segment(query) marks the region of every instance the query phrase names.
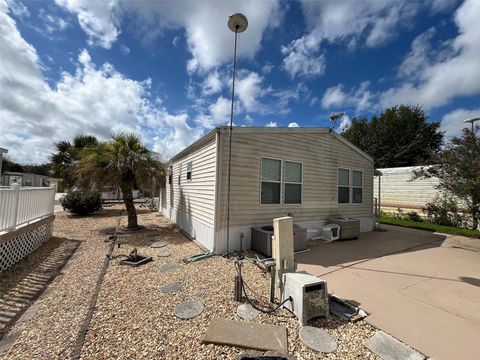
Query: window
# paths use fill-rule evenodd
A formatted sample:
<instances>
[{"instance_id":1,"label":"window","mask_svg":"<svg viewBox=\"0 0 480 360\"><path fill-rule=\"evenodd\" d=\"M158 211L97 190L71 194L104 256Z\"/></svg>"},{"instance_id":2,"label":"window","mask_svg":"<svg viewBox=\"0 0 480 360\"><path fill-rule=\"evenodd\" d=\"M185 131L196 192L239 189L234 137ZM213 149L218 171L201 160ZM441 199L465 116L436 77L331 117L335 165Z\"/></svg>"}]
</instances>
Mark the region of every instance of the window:
<instances>
[{"instance_id":1,"label":"window","mask_svg":"<svg viewBox=\"0 0 480 360\"><path fill-rule=\"evenodd\" d=\"M187 164L186 177L187 180L191 180L192 178L192 162L188 162Z\"/></svg>"},{"instance_id":2,"label":"window","mask_svg":"<svg viewBox=\"0 0 480 360\"><path fill-rule=\"evenodd\" d=\"M280 204L281 182L281 160L270 159L266 158L262 158L261 163L261 204Z\"/></svg>"},{"instance_id":3,"label":"window","mask_svg":"<svg viewBox=\"0 0 480 360\"><path fill-rule=\"evenodd\" d=\"M302 163L297 162L285 161L284 166L284 204L301 204L302 200Z\"/></svg>"},{"instance_id":4,"label":"window","mask_svg":"<svg viewBox=\"0 0 480 360\"><path fill-rule=\"evenodd\" d=\"M169 166L168 175L168 184L170 184L171 185L173 181L173 170L172 166Z\"/></svg>"},{"instance_id":5,"label":"window","mask_svg":"<svg viewBox=\"0 0 480 360\"><path fill-rule=\"evenodd\" d=\"M352 170L352 203L362 203L363 201L363 173L360 171Z\"/></svg>"},{"instance_id":6,"label":"window","mask_svg":"<svg viewBox=\"0 0 480 360\"><path fill-rule=\"evenodd\" d=\"M180 163L178 169L179 169L178 180L178 185L182 184L181 183L181 179L182 167L182 163Z\"/></svg>"},{"instance_id":7,"label":"window","mask_svg":"<svg viewBox=\"0 0 480 360\"><path fill-rule=\"evenodd\" d=\"M349 203L350 201L350 197L349 195L350 191L349 184L350 186L349 177L349 170L347 169L338 169L338 203L342 204L343 203Z\"/></svg>"}]
</instances>

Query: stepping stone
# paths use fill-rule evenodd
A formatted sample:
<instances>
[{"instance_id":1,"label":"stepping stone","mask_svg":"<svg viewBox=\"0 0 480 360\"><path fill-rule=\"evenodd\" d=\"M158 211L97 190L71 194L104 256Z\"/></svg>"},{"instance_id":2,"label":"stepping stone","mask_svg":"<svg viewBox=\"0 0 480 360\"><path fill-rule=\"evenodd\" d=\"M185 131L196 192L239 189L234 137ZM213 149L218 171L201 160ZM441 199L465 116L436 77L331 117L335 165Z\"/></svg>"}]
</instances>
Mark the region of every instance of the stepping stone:
<instances>
[{"instance_id":1,"label":"stepping stone","mask_svg":"<svg viewBox=\"0 0 480 360\"><path fill-rule=\"evenodd\" d=\"M236 314L241 318L247 320L252 320L256 318L259 314L260 312L252 307L249 303L244 303L246 304L242 304L237 307Z\"/></svg>"},{"instance_id":2,"label":"stepping stone","mask_svg":"<svg viewBox=\"0 0 480 360\"><path fill-rule=\"evenodd\" d=\"M153 243L149 246L152 248L161 248L166 246L167 244L167 243L160 241L158 242Z\"/></svg>"},{"instance_id":3,"label":"stepping stone","mask_svg":"<svg viewBox=\"0 0 480 360\"><path fill-rule=\"evenodd\" d=\"M180 265L175 263L170 263L168 264L164 264L159 267L160 272L172 272L178 270L180 267Z\"/></svg>"},{"instance_id":4,"label":"stepping stone","mask_svg":"<svg viewBox=\"0 0 480 360\"><path fill-rule=\"evenodd\" d=\"M168 252L162 252L157 255L159 257L169 257L171 254Z\"/></svg>"},{"instance_id":5,"label":"stepping stone","mask_svg":"<svg viewBox=\"0 0 480 360\"><path fill-rule=\"evenodd\" d=\"M196 300L189 300L181 303L176 306L175 311L175 316L176 316L181 319L191 319L199 315L203 312L204 308L203 302L200 298Z\"/></svg>"},{"instance_id":6,"label":"stepping stone","mask_svg":"<svg viewBox=\"0 0 480 360\"><path fill-rule=\"evenodd\" d=\"M384 360L422 360L426 358L418 352L394 338L386 333L382 331L378 331L375 335L368 339L365 345L370 350L379 356Z\"/></svg>"},{"instance_id":7,"label":"stepping stone","mask_svg":"<svg viewBox=\"0 0 480 360\"><path fill-rule=\"evenodd\" d=\"M319 328L309 326L305 326L299 331L300 338L305 345L314 350L319 352L328 353L334 352L337 348L337 344L335 340L330 336L326 330Z\"/></svg>"},{"instance_id":8,"label":"stepping stone","mask_svg":"<svg viewBox=\"0 0 480 360\"><path fill-rule=\"evenodd\" d=\"M270 350L284 353L288 353L287 342L287 331L286 327L275 325L265 324L261 324L253 322L229 320L213 318L210 323L202 342L207 343L236 346L244 348L267 351Z\"/></svg>"},{"instance_id":9,"label":"stepping stone","mask_svg":"<svg viewBox=\"0 0 480 360\"><path fill-rule=\"evenodd\" d=\"M182 284L179 282L174 282L168 284L162 288L162 292L164 293L168 293L168 294L177 292L178 291L182 288Z\"/></svg>"}]
</instances>

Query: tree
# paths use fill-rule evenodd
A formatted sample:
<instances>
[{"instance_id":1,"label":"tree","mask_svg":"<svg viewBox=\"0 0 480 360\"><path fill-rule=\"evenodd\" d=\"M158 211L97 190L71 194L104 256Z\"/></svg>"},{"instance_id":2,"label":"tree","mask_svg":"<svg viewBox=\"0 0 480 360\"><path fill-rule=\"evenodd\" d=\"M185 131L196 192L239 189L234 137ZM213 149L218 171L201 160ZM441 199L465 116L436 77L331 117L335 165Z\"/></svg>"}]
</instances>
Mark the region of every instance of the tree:
<instances>
[{"instance_id":1,"label":"tree","mask_svg":"<svg viewBox=\"0 0 480 360\"><path fill-rule=\"evenodd\" d=\"M423 165L431 162L433 158L438 152L443 142L443 134L440 130L440 122L428 122L428 118L424 110L418 106L413 107L401 105L390 108L379 115L373 115L370 121L365 117L353 118L352 123L342 131L341 135L372 157L377 168Z\"/></svg>"},{"instance_id":2,"label":"tree","mask_svg":"<svg viewBox=\"0 0 480 360\"><path fill-rule=\"evenodd\" d=\"M71 141L62 141L55 143L55 145L57 152L50 157L54 176L63 179L64 185L68 188L75 184L75 165L79 162L82 149L86 147L94 147L99 143L95 136L88 135L77 135Z\"/></svg>"},{"instance_id":3,"label":"tree","mask_svg":"<svg viewBox=\"0 0 480 360\"><path fill-rule=\"evenodd\" d=\"M435 165L418 173L417 176L423 176L427 177L436 176L439 180L438 188L446 191L454 195L465 203L473 221L473 228L477 228L480 217L480 137L475 135L475 131L465 128L461 137L453 137L436 158ZM476 130L480 129L477 125Z\"/></svg>"},{"instance_id":4,"label":"tree","mask_svg":"<svg viewBox=\"0 0 480 360\"><path fill-rule=\"evenodd\" d=\"M94 188L101 191L104 186L119 186L128 215L128 228L138 228L137 215L133 199L133 189L138 185L150 186L153 182L156 186L157 192L160 184L164 177L164 170L163 166L156 158L155 154L147 149L142 143L139 137L133 134L120 133L119 135L114 135L110 141L100 142L94 147L84 147L80 154L80 161L76 169L76 178L77 182L80 186Z\"/></svg>"}]
</instances>

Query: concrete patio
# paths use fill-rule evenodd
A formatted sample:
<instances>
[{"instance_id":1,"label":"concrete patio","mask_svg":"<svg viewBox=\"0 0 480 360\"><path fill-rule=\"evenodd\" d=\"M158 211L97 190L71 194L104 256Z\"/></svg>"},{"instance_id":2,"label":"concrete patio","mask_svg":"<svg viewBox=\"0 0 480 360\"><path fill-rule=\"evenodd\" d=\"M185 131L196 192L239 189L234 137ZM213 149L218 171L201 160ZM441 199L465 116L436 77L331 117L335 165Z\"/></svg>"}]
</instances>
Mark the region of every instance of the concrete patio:
<instances>
[{"instance_id":1,"label":"concrete patio","mask_svg":"<svg viewBox=\"0 0 480 360\"><path fill-rule=\"evenodd\" d=\"M328 281L329 291L358 304L371 315L366 318L370 324L387 332L428 356L437 360L446 359L475 359L480 353L480 343L477 338L480 332L480 239L475 239L383 225L384 231L365 233L357 240L340 241L311 247L311 252L296 255L299 271L305 270Z\"/></svg>"}]
</instances>

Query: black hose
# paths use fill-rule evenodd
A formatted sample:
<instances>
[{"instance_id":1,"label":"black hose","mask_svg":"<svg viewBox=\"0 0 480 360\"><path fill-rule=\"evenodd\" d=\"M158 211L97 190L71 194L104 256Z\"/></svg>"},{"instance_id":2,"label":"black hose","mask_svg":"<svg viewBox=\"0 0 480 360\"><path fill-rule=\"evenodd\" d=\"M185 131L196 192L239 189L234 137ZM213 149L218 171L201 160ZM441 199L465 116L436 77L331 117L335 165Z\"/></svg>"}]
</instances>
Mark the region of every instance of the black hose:
<instances>
[{"instance_id":1,"label":"black hose","mask_svg":"<svg viewBox=\"0 0 480 360\"><path fill-rule=\"evenodd\" d=\"M235 266L237 273L241 280L241 284L245 297L250 305L255 309L261 312L268 314L273 313L279 309L288 301L293 301L292 297L291 296L286 299L276 306L276 307L268 309L262 308L258 306L248 297L243 279L241 272L241 266L239 266L237 261L236 260L235 265Z\"/></svg>"}]
</instances>

